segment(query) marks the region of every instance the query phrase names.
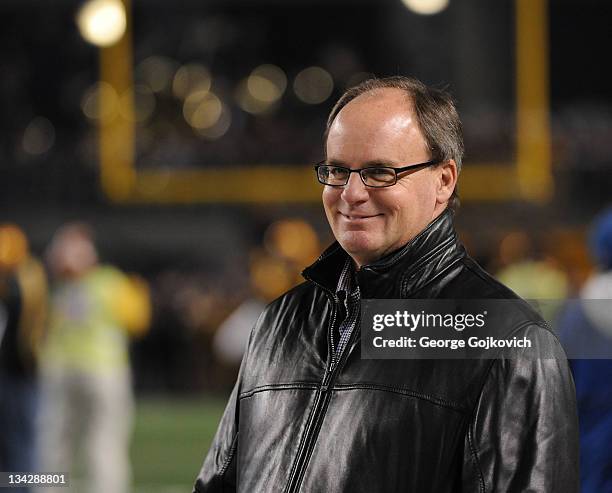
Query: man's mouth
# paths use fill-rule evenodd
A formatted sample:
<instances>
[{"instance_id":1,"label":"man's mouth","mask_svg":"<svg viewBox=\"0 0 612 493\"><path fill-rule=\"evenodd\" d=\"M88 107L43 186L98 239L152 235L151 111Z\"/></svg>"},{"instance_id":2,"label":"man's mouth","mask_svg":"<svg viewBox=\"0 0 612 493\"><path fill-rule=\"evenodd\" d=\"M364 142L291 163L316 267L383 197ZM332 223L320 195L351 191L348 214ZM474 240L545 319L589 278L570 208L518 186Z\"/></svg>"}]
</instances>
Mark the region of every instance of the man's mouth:
<instances>
[{"instance_id":1,"label":"man's mouth","mask_svg":"<svg viewBox=\"0 0 612 493\"><path fill-rule=\"evenodd\" d=\"M368 215L364 214L347 214L340 212L339 212L342 217L351 221L357 221L370 219L376 217L383 215L381 214L372 214Z\"/></svg>"}]
</instances>

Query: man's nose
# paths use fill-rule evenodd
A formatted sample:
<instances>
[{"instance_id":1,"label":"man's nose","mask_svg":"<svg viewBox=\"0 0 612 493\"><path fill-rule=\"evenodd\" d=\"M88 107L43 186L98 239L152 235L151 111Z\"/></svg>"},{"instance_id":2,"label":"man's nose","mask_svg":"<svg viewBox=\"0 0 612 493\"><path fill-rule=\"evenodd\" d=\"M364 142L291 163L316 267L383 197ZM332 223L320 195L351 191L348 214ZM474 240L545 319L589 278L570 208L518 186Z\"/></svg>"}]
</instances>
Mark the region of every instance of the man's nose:
<instances>
[{"instance_id":1,"label":"man's nose","mask_svg":"<svg viewBox=\"0 0 612 493\"><path fill-rule=\"evenodd\" d=\"M367 200L369 196L367 188L358 173L350 173L349 179L347 183L344 187L341 195L343 200L348 203L352 204L362 202Z\"/></svg>"}]
</instances>

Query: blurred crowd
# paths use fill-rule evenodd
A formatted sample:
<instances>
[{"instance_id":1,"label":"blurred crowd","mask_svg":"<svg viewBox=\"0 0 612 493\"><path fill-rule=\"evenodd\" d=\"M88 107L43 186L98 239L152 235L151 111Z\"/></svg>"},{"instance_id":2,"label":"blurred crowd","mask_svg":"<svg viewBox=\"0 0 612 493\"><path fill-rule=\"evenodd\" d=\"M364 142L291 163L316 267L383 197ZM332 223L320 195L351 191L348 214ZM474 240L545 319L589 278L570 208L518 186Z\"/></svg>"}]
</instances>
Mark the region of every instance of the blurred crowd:
<instances>
[{"instance_id":1,"label":"blurred crowd","mask_svg":"<svg viewBox=\"0 0 612 493\"><path fill-rule=\"evenodd\" d=\"M151 310L147 284L137 277L129 276L112 266L100 264L91 228L86 224L73 223L62 226L54 235L45 253L47 273L39 260L29 252L27 238L16 225L1 225L0 230L0 275L2 319L0 337L0 468L5 471L72 471L81 453L92 493L129 491L129 469L128 450L133 402L128 347L130 337L142 334L149 327Z\"/></svg>"},{"instance_id":2,"label":"blurred crowd","mask_svg":"<svg viewBox=\"0 0 612 493\"><path fill-rule=\"evenodd\" d=\"M250 330L264 306L297 283L300 269L315 259L320 249L319 239L313 229L304 221L289 219L273 223L267 228L262 243L248 253L249 281L247 286L233 285L233 296L227 296L226 287L204 281L207 273L166 270L156 274L148 283L141 275L124 273L119 268L100 261L93 227L82 222L66 223L57 230L39 257L31 252L26 234L16 224L0 224L0 471L79 471L88 485L87 491L120 493L129 491L130 471L128 454L134 406L134 370L149 390L172 391L172 373L185 381L177 389L222 388L231 384ZM130 342L142 338L141 350L135 349L137 364L130 364ZM204 366L194 368L186 366L182 373L180 361L204 361ZM147 378L147 368L153 368L151 380Z\"/></svg>"}]
</instances>

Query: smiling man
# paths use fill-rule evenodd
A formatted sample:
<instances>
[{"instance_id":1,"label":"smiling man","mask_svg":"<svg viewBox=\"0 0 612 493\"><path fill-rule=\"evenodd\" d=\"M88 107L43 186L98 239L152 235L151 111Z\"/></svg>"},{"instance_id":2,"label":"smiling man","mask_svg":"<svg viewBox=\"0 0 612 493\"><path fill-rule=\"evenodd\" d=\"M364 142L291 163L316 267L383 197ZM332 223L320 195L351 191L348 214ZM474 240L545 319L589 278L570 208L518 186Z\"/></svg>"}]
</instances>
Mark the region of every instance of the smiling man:
<instances>
[{"instance_id":1,"label":"smiling man","mask_svg":"<svg viewBox=\"0 0 612 493\"><path fill-rule=\"evenodd\" d=\"M461 161L461 141L457 141L457 154L445 160L431 158L431 151L422 134L412 103L407 97L407 91L397 88L366 92L348 102L341 100L334 110L327 136L327 161L317 167L319 180L330 185L323 190L323 202L328 220L336 238L358 267L381 258L405 245L446 209L457 180L457 160Z\"/></svg>"},{"instance_id":2,"label":"smiling man","mask_svg":"<svg viewBox=\"0 0 612 493\"><path fill-rule=\"evenodd\" d=\"M461 125L450 95L408 77L369 80L343 94L333 109L327 122L325 161L315 166L327 218L337 241L303 272L306 281L267 306L253 329L234 390L195 485L195 492L431 492L577 492L578 471L577 428L574 387L562 348L541 318L513 293L491 277L468 256L453 229L453 216L457 201L455 189L463 155ZM516 358L501 351L492 359L361 359L360 299L503 299L517 302L491 328L490 336L527 337L546 358Z\"/></svg>"}]
</instances>

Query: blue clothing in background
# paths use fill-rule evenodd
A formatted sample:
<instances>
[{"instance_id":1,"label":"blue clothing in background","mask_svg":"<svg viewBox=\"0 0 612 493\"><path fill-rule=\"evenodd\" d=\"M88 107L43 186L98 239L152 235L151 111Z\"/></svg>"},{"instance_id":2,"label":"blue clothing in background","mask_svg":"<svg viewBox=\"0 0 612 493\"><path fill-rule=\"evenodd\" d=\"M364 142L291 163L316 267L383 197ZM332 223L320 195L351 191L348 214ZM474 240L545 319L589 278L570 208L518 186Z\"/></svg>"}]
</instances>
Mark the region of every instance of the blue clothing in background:
<instances>
[{"instance_id":1,"label":"blue clothing in background","mask_svg":"<svg viewBox=\"0 0 612 493\"><path fill-rule=\"evenodd\" d=\"M583 493L612 493L612 359L571 359L570 364L575 381L580 431L580 453L581 487ZM600 307L607 305L612 325L612 303L608 300L574 300L568 306L561 320L559 332L559 336L570 357L583 355L591 357L609 355L612 350L612 339L608 333L597 326L587 313L587 304Z\"/></svg>"}]
</instances>

